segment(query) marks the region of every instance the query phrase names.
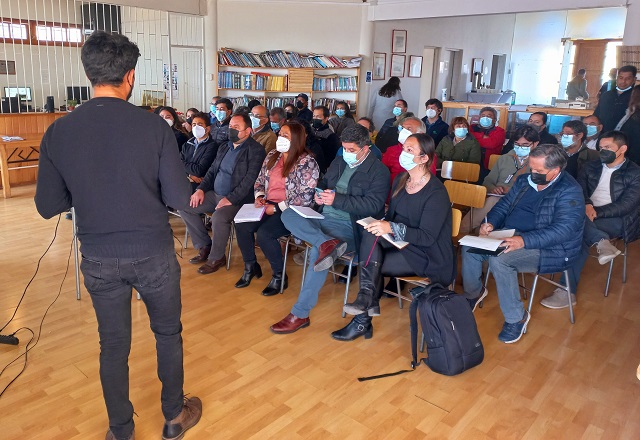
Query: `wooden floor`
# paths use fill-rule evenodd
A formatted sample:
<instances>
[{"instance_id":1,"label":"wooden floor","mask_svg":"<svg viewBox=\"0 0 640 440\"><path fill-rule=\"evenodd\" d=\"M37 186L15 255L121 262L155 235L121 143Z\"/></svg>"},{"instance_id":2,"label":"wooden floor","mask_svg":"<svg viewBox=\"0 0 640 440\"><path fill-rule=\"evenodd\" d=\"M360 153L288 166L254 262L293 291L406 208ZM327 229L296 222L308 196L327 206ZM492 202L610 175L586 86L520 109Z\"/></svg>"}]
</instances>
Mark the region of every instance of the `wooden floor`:
<instances>
[{"instance_id":1,"label":"wooden floor","mask_svg":"<svg viewBox=\"0 0 640 440\"><path fill-rule=\"evenodd\" d=\"M400 310L395 300L383 299L383 315L374 320L374 338L346 343L331 340L329 333L348 322L340 316L343 288L328 281L311 316L312 326L291 335L273 335L268 326L286 315L295 301L301 270L291 262L290 287L284 294L265 299L259 292L267 284L269 274L242 291L232 287L243 270L239 252L234 253L231 270L202 277L187 260L195 253L191 247L184 253L182 286L185 363L185 391L202 398L204 410L201 422L187 434L186 439L613 439L640 439L640 382L635 376L640 357L639 244L631 245L627 285L621 285L621 261L615 265L610 297L602 297L606 271L594 258L587 263L579 291L575 325L570 325L567 310L548 310L535 303L528 332L517 344L507 345L496 340L503 321L492 284L484 308L475 312L485 349L485 362L457 377L443 377L422 366L410 374L362 383L355 378L408 368L410 357L407 308ZM27 369L0 400L0 439L103 439L108 425L98 377L98 339L91 301L83 287L82 301L76 301L73 270L62 287L62 295L47 315L40 342L29 355ZM0 322L8 320L40 256L53 236L56 220L42 221L33 205L34 186L15 187L14 198L0 201ZM131 396L136 413L136 439L159 439L163 422L159 401L160 386L155 373L154 343L143 304L133 299L134 339L130 361ZM43 313L58 291L70 251L71 223L63 218L55 241L14 320L3 334L27 325L36 332ZM29 334L21 330L19 347L0 345L0 369L24 350ZM0 390L18 373L20 367L9 367L0 377ZM178 238L185 231L180 219L171 220ZM541 293L547 294L552 288L543 284Z\"/></svg>"}]
</instances>

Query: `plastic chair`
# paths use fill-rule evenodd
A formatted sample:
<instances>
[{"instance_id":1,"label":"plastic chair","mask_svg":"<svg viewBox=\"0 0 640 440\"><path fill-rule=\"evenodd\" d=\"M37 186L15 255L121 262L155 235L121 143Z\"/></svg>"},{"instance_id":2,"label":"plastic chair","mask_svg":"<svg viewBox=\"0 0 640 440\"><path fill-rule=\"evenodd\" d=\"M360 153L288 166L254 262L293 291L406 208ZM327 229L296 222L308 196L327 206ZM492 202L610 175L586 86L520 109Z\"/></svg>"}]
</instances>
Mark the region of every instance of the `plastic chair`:
<instances>
[{"instance_id":1,"label":"plastic chair","mask_svg":"<svg viewBox=\"0 0 640 440\"><path fill-rule=\"evenodd\" d=\"M477 182L479 178L480 168L480 164L452 161L443 161L442 163L441 174L442 178L453 180L468 182Z\"/></svg>"}]
</instances>

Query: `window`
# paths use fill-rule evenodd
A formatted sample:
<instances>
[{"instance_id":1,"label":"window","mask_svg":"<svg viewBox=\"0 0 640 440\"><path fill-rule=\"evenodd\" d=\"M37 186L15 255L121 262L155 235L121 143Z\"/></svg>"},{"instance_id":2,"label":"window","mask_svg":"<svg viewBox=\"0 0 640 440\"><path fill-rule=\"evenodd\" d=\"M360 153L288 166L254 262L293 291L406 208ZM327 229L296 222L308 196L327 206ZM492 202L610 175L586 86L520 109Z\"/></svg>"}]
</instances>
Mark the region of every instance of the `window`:
<instances>
[{"instance_id":1,"label":"window","mask_svg":"<svg viewBox=\"0 0 640 440\"><path fill-rule=\"evenodd\" d=\"M23 40L27 40L28 34L28 29L26 24L13 23L9 22L0 22L0 38L5 39Z\"/></svg>"},{"instance_id":2,"label":"window","mask_svg":"<svg viewBox=\"0 0 640 440\"><path fill-rule=\"evenodd\" d=\"M36 37L39 42L51 42L74 43L81 43L83 39L81 29L61 26L36 25Z\"/></svg>"}]
</instances>

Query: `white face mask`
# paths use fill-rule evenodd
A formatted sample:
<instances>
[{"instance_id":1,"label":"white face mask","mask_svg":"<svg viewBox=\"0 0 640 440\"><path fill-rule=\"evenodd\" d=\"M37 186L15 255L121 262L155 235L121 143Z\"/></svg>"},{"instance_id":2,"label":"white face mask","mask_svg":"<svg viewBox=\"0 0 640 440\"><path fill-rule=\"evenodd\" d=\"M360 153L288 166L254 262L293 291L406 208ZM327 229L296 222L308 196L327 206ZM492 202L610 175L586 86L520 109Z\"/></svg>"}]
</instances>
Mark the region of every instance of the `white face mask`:
<instances>
[{"instance_id":1,"label":"white face mask","mask_svg":"<svg viewBox=\"0 0 640 440\"><path fill-rule=\"evenodd\" d=\"M427 117L431 119L435 118L436 114L437 114L436 110L429 108L431 109L427 109L426 114Z\"/></svg>"},{"instance_id":2,"label":"white face mask","mask_svg":"<svg viewBox=\"0 0 640 440\"><path fill-rule=\"evenodd\" d=\"M281 153L285 153L289 151L290 147L290 140L281 136L278 138L276 142L276 150Z\"/></svg>"},{"instance_id":3,"label":"white face mask","mask_svg":"<svg viewBox=\"0 0 640 440\"><path fill-rule=\"evenodd\" d=\"M192 132L194 136L198 139L200 139L204 137L206 133L206 131L204 127L198 125L194 125L192 129Z\"/></svg>"},{"instance_id":4,"label":"white face mask","mask_svg":"<svg viewBox=\"0 0 640 440\"><path fill-rule=\"evenodd\" d=\"M408 130L405 128L403 128L400 132L398 137L398 141L402 144L404 145L405 142L408 137L412 135L412 133Z\"/></svg>"},{"instance_id":5,"label":"white face mask","mask_svg":"<svg viewBox=\"0 0 640 440\"><path fill-rule=\"evenodd\" d=\"M173 127L174 123L173 119L169 118L164 120L166 121L165 122L171 127Z\"/></svg>"}]
</instances>

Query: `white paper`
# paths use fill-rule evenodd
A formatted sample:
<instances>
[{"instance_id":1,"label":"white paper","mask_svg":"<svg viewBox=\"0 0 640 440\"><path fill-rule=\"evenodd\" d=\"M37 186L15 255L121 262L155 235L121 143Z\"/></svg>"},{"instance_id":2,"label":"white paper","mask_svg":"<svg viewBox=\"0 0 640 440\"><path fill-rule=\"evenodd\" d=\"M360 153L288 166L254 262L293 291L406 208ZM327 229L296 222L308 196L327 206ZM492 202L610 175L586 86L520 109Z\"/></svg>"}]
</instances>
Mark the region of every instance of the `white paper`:
<instances>
[{"instance_id":1,"label":"white paper","mask_svg":"<svg viewBox=\"0 0 640 440\"><path fill-rule=\"evenodd\" d=\"M509 238L513 237L515 233L515 229L508 229L504 230L499 230L490 232L488 235L489 238L500 239Z\"/></svg>"},{"instance_id":2,"label":"white paper","mask_svg":"<svg viewBox=\"0 0 640 440\"><path fill-rule=\"evenodd\" d=\"M236 223L253 222L261 220L266 208L264 205L256 209L255 204L251 203L243 205L234 218L234 222Z\"/></svg>"},{"instance_id":3,"label":"white paper","mask_svg":"<svg viewBox=\"0 0 640 440\"><path fill-rule=\"evenodd\" d=\"M398 241L393 240L390 234L385 234L381 236L381 237L399 249L406 247L409 243L405 241L398 240ZM357 221L356 223L364 227L368 226L368 225L377 220L371 217L367 217Z\"/></svg>"},{"instance_id":4,"label":"white paper","mask_svg":"<svg viewBox=\"0 0 640 440\"><path fill-rule=\"evenodd\" d=\"M324 219L324 216L311 208L310 207L296 206L291 205L290 208L300 215L305 218L316 219Z\"/></svg>"},{"instance_id":5,"label":"white paper","mask_svg":"<svg viewBox=\"0 0 640 440\"><path fill-rule=\"evenodd\" d=\"M494 239L486 237L480 237L471 235L467 235L459 240L459 244L466 246L482 249L493 251L497 250L503 240L501 239Z\"/></svg>"}]
</instances>

